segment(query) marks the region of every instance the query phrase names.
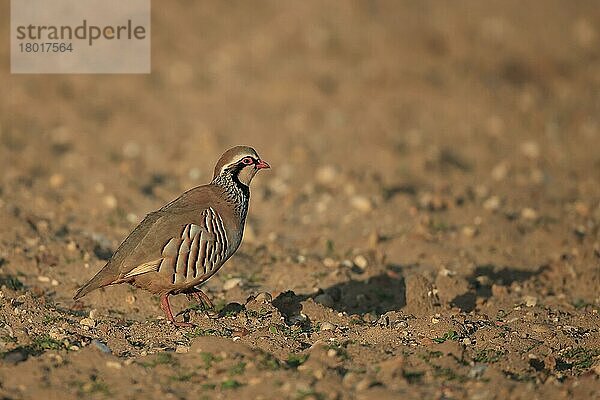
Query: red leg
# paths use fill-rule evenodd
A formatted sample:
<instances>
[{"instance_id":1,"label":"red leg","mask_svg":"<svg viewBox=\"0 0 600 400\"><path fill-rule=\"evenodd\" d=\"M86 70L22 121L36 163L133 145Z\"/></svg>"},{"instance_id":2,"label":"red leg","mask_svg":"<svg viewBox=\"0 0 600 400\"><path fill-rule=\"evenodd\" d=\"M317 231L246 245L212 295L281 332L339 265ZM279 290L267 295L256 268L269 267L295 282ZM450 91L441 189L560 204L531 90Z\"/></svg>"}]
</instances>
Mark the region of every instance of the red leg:
<instances>
[{"instance_id":1,"label":"red leg","mask_svg":"<svg viewBox=\"0 0 600 400\"><path fill-rule=\"evenodd\" d=\"M195 293L196 300L199 302L203 302L207 307L211 309L214 308L214 305L210 299L202 290L198 289Z\"/></svg>"},{"instance_id":2,"label":"red leg","mask_svg":"<svg viewBox=\"0 0 600 400\"><path fill-rule=\"evenodd\" d=\"M161 308L166 315L168 320L172 322L176 327L189 327L193 326L193 324L185 322L180 322L176 321L172 313L169 301L169 293L165 293L167 294L162 294L160 299L161 301Z\"/></svg>"},{"instance_id":3,"label":"red leg","mask_svg":"<svg viewBox=\"0 0 600 400\"><path fill-rule=\"evenodd\" d=\"M214 308L214 305L210 299L202 290L194 288L194 289L186 294L193 296L197 303L206 307L210 309Z\"/></svg>"}]
</instances>

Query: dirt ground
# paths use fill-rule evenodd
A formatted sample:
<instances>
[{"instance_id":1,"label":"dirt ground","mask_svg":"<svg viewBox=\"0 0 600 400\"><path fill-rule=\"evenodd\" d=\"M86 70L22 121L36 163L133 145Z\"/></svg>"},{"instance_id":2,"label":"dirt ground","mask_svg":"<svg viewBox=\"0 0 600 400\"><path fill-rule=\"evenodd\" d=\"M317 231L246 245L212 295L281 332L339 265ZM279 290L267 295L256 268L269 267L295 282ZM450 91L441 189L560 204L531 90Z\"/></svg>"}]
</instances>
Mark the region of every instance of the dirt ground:
<instances>
[{"instance_id":1,"label":"dirt ground","mask_svg":"<svg viewBox=\"0 0 600 400\"><path fill-rule=\"evenodd\" d=\"M8 1L0 3L2 47L0 81L0 397L7 399L135 398L194 399L589 399L600 398L600 10L597 1L391 1L152 2L152 75L9 75ZM143 217L189 188L210 181L215 160L226 148L236 144L251 144L273 168L255 177L245 239L239 251L205 287L217 309L204 311L181 295L172 299L174 309L197 327L177 329L165 321L156 296L122 285L94 292L76 303L71 299L75 290L92 276Z\"/></svg>"}]
</instances>

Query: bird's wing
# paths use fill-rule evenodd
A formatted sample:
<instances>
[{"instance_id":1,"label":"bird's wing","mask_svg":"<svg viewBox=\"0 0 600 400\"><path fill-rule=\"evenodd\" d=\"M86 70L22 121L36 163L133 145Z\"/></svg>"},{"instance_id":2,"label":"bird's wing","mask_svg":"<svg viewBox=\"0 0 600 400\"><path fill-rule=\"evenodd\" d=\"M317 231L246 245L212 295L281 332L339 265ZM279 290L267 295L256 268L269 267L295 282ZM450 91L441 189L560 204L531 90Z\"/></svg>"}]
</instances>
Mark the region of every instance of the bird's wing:
<instances>
[{"instance_id":1,"label":"bird's wing","mask_svg":"<svg viewBox=\"0 0 600 400\"><path fill-rule=\"evenodd\" d=\"M79 299L91 291L111 284L123 282L135 276L169 267L165 274L172 274L172 280L179 282L183 276L188 277L205 271L214 272L233 251L231 239L227 236L221 216L212 210L220 210L226 213L226 208L219 196L219 192L209 184L191 189L160 209L147 215L144 219L119 246L113 256L101 270L76 292L74 299ZM207 208L210 203L213 207Z\"/></svg>"},{"instance_id":2,"label":"bird's wing","mask_svg":"<svg viewBox=\"0 0 600 400\"><path fill-rule=\"evenodd\" d=\"M190 190L158 210L148 214L143 220L120 245L107 265L115 271L115 277L122 277L136 267L162 259L161 248L173 237L181 233L185 225L190 224L200 225L202 212L207 207L198 207L202 204L211 204L213 197L210 188L206 186L202 186Z\"/></svg>"},{"instance_id":3,"label":"bird's wing","mask_svg":"<svg viewBox=\"0 0 600 400\"><path fill-rule=\"evenodd\" d=\"M228 240L225 226L221 217L213 208L209 207L202 212L200 221L196 223L178 224L168 223L172 228L165 240L165 235L156 235L163 238L160 250L160 256L139 264L135 263L133 268L122 271L122 279L127 279L145 273L163 271L172 274L172 283L177 284L191 281L200 276L210 274L226 260L228 253ZM148 229L146 237L165 230L164 226L153 226ZM153 224L161 225L162 218L158 218ZM157 237L150 240L155 241Z\"/></svg>"}]
</instances>

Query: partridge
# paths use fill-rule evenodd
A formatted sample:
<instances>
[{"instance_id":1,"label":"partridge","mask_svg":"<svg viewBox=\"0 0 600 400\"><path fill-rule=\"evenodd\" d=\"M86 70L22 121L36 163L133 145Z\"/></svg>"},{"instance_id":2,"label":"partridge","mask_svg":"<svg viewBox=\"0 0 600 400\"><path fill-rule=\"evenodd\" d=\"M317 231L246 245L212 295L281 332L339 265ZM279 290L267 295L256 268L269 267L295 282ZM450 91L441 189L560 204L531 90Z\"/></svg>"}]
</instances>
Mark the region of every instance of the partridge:
<instances>
[{"instance_id":1,"label":"partridge","mask_svg":"<svg viewBox=\"0 0 600 400\"><path fill-rule=\"evenodd\" d=\"M236 146L226 151L216 164L212 181L208 184L191 189L158 210L147 215L122 243L104 267L74 294L74 300L78 300L93 290L110 285L128 283L136 287L145 289L160 296L161 307L170 321L177 326L189 326L189 323L176 321L170 307L169 296L183 293L212 308L212 302L199 287L212 277L236 251L241 243L250 196L249 185L256 173L261 169L270 168L269 164L261 159L253 148L246 146Z\"/></svg>"}]
</instances>

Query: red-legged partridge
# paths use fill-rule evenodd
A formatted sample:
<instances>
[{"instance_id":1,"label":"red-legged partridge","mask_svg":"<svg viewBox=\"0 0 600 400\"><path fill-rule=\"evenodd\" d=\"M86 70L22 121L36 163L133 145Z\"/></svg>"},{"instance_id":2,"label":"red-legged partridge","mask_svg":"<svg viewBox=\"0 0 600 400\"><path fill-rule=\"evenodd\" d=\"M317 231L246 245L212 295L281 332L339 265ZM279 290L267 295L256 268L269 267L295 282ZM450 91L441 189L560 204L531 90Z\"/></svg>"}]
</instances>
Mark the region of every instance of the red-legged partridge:
<instances>
[{"instance_id":1,"label":"red-legged partridge","mask_svg":"<svg viewBox=\"0 0 600 400\"><path fill-rule=\"evenodd\" d=\"M74 300L79 299L91 291L109 285L128 283L160 295L161 307L169 320L178 326L188 326L191 324L175 321L169 303L169 295L183 293L194 296L197 301L212 307L210 299L198 287L211 278L236 251L241 243L250 196L249 183L260 169L269 168L269 164L261 160L253 148L245 146L236 146L225 152L216 164L212 182L189 190L157 211L148 214L144 219L121 244L106 265L88 282L75 293Z\"/></svg>"}]
</instances>

